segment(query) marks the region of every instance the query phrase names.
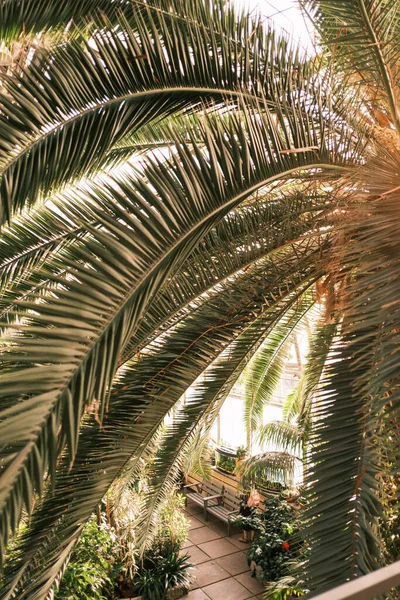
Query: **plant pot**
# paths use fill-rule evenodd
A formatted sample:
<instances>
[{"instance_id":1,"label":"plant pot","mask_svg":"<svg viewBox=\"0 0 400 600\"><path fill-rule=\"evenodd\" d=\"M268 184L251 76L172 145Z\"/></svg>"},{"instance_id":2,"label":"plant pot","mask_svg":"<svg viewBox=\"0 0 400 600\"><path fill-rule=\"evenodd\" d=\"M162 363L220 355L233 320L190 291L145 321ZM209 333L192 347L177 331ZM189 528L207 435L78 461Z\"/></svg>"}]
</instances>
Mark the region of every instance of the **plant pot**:
<instances>
[{"instance_id":1,"label":"plant pot","mask_svg":"<svg viewBox=\"0 0 400 600\"><path fill-rule=\"evenodd\" d=\"M188 589L187 587L182 585L183 586L177 586L172 588L168 588L166 596L167 600L176 600L180 598L188 593Z\"/></svg>"},{"instance_id":2,"label":"plant pot","mask_svg":"<svg viewBox=\"0 0 400 600\"><path fill-rule=\"evenodd\" d=\"M264 573L262 567L258 565L256 565L255 570L255 574L257 579L262 583L264 583L264 579L263 577Z\"/></svg>"}]
</instances>

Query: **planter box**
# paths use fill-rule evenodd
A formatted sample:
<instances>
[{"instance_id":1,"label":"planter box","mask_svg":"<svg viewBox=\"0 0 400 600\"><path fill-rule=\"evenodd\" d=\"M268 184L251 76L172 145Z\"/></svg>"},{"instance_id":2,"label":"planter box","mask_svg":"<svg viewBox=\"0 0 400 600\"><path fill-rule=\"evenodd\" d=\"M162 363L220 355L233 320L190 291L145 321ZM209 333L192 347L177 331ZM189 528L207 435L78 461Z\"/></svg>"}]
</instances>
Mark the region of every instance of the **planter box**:
<instances>
[{"instance_id":1,"label":"planter box","mask_svg":"<svg viewBox=\"0 0 400 600\"><path fill-rule=\"evenodd\" d=\"M187 594L189 590L184 586L176 586L176 587L168 589L167 592L166 596L167 600L176 600L182 597ZM125 600L142 600L142 596L137 596L139 597L129 598Z\"/></svg>"},{"instance_id":2,"label":"planter box","mask_svg":"<svg viewBox=\"0 0 400 600\"><path fill-rule=\"evenodd\" d=\"M167 600L176 600L187 594L189 590L186 586L176 586L176 587L168 589L167 594L166 593Z\"/></svg>"},{"instance_id":3,"label":"planter box","mask_svg":"<svg viewBox=\"0 0 400 600\"><path fill-rule=\"evenodd\" d=\"M242 458L239 459L236 454L236 450L221 446L215 449L215 460L216 466L218 470L229 475L234 475L238 467L242 463L244 459ZM229 465L229 469L224 467L224 465Z\"/></svg>"}]
</instances>

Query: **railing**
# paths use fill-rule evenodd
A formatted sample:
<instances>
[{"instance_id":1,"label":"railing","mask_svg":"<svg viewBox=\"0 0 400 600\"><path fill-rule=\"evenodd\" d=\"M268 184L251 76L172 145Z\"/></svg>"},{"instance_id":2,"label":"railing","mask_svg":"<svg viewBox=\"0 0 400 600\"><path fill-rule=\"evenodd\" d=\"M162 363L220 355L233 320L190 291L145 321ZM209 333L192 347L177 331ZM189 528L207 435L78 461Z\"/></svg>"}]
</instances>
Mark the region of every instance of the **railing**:
<instances>
[{"instance_id":1,"label":"railing","mask_svg":"<svg viewBox=\"0 0 400 600\"><path fill-rule=\"evenodd\" d=\"M372 600L378 596L400 585L400 560L386 567L380 569L374 572L359 578L353 580L334 589L316 596L313 600Z\"/></svg>"}]
</instances>

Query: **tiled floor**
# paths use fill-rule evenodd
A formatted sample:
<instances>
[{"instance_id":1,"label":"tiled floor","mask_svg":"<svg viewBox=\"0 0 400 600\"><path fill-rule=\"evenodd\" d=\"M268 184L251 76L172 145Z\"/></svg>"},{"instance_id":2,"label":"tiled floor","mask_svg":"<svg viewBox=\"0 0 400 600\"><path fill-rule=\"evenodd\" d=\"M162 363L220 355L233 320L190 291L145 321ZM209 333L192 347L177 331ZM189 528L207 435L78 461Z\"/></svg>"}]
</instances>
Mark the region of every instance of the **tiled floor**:
<instances>
[{"instance_id":1,"label":"tiled floor","mask_svg":"<svg viewBox=\"0 0 400 600\"><path fill-rule=\"evenodd\" d=\"M242 534L237 533L228 538L225 524L210 516L210 520L206 522L201 508L193 503L189 503L186 509L186 515L190 522L189 538L183 547L190 557L190 561L195 565L193 573L193 582L189 594L185 596L185 600L250 600L263 599L263 587L259 581L251 576L247 562L246 553L247 545L238 541Z\"/></svg>"}]
</instances>

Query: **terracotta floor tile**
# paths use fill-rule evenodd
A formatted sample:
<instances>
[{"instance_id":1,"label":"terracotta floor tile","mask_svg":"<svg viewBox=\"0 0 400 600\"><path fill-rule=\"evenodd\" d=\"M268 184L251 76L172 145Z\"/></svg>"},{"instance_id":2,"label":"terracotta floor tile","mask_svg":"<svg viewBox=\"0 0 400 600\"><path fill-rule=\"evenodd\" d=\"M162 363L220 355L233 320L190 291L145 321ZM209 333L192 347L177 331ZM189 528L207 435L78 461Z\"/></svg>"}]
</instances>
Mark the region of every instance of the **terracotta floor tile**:
<instances>
[{"instance_id":1,"label":"terracotta floor tile","mask_svg":"<svg viewBox=\"0 0 400 600\"><path fill-rule=\"evenodd\" d=\"M196 515L199 513L203 513L203 509L201 506L194 503L188 503L184 511L190 515Z\"/></svg>"},{"instance_id":2,"label":"terracotta floor tile","mask_svg":"<svg viewBox=\"0 0 400 600\"><path fill-rule=\"evenodd\" d=\"M241 531L240 533L236 533L228 538L231 543L232 543L240 549L244 551L248 550L251 544L249 543L240 542L239 539L243 537L243 533Z\"/></svg>"},{"instance_id":3,"label":"terracotta floor tile","mask_svg":"<svg viewBox=\"0 0 400 600\"><path fill-rule=\"evenodd\" d=\"M220 537L220 536L217 532L205 526L191 530L189 534L189 538L193 543L198 545L206 542L214 540Z\"/></svg>"},{"instance_id":4,"label":"terracotta floor tile","mask_svg":"<svg viewBox=\"0 0 400 600\"><path fill-rule=\"evenodd\" d=\"M195 517L194 516L190 516L188 519L190 524L190 530L196 529L196 528L205 526L204 525L204 523L200 521Z\"/></svg>"},{"instance_id":5,"label":"terracotta floor tile","mask_svg":"<svg viewBox=\"0 0 400 600\"><path fill-rule=\"evenodd\" d=\"M232 575L236 575L247 572L249 568L246 555L244 552L237 552L215 560L219 565Z\"/></svg>"},{"instance_id":6,"label":"terracotta floor tile","mask_svg":"<svg viewBox=\"0 0 400 600\"><path fill-rule=\"evenodd\" d=\"M260 594L264 591L264 587L260 581L256 577L252 577L250 571L248 571L241 574L235 576L235 579L238 581L250 591L255 595Z\"/></svg>"},{"instance_id":7,"label":"terracotta floor tile","mask_svg":"<svg viewBox=\"0 0 400 600\"><path fill-rule=\"evenodd\" d=\"M226 581L221 581L205 587L203 591L213 600L245 600L251 598L252 594L243 586L233 578Z\"/></svg>"},{"instance_id":8,"label":"terracotta floor tile","mask_svg":"<svg viewBox=\"0 0 400 600\"><path fill-rule=\"evenodd\" d=\"M205 518L203 510L202 512L196 513L196 518L201 521L204 525L208 525L209 524L207 519Z\"/></svg>"},{"instance_id":9,"label":"terracotta floor tile","mask_svg":"<svg viewBox=\"0 0 400 600\"><path fill-rule=\"evenodd\" d=\"M208 526L216 530L220 535L224 537L228 537L228 527L226 523L222 521L215 519L210 519L210 517L209 516L209 521L206 522ZM238 529L232 525L231 526L231 537L237 533L238 533Z\"/></svg>"},{"instance_id":10,"label":"terracotta floor tile","mask_svg":"<svg viewBox=\"0 0 400 600\"><path fill-rule=\"evenodd\" d=\"M223 556L237 552L237 547L233 544L229 542L227 538L221 538L215 540L204 543L199 545L200 549L207 553L211 558L219 558Z\"/></svg>"},{"instance_id":11,"label":"terracotta floor tile","mask_svg":"<svg viewBox=\"0 0 400 600\"><path fill-rule=\"evenodd\" d=\"M201 588L210 584L226 579L230 577L229 573L213 561L209 561L198 565L195 569L192 574L194 581L195 585Z\"/></svg>"},{"instance_id":12,"label":"terracotta floor tile","mask_svg":"<svg viewBox=\"0 0 400 600\"><path fill-rule=\"evenodd\" d=\"M210 600L208 596L200 589L195 589L197 590L190 591L188 595L184 596L185 600Z\"/></svg>"},{"instance_id":13,"label":"terracotta floor tile","mask_svg":"<svg viewBox=\"0 0 400 600\"><path fill-rule=\"evenodd\" d=\"M189 538L182 544L182 549L185 549L190 547L193 546L193 542L191 542Z\"/></svg>"},{"instance_id":14,"label":"terracotta floor tile","mask_svg":"<svg viewBox=\"0 0 400 600\"><path fill-rule=\"evenodd\" d=\"M197 565L201 563L206 562L210 560L210 557L199 548L200 547L195 546L191 546L183 551L184 554L188 553L189 557L189 562L194 563L192 564Z\"/></svg>"}]
</instances>

